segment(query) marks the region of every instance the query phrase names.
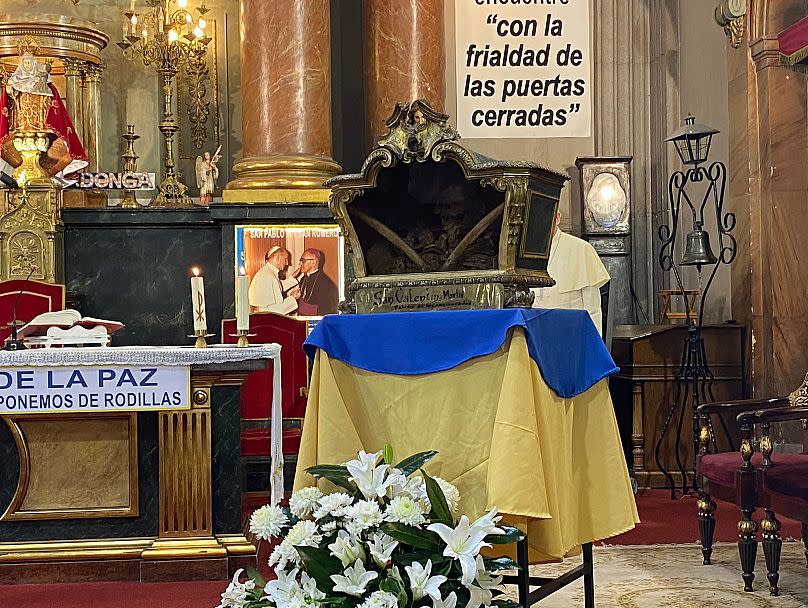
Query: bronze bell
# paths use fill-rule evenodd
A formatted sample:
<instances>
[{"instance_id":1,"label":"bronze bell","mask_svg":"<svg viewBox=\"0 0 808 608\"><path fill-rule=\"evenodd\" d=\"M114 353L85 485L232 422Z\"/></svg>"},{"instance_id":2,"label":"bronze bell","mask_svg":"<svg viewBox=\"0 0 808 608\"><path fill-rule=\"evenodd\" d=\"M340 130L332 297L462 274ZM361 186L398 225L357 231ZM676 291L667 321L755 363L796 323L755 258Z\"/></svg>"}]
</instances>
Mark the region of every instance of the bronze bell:
<instances>
[{"instance_id":1,"label":"bronze bell","mask_svg":"<svg viewBox=\"0 0 808 608\"><path fill-rule=\"evenodd\" d=\"M709 241L709 234L698 225L696 230L690 232L687 236L685 251L680 263L680 265L694 265L699 266L716 264L718 260L714 255L711 249Z\"/></svg>"}]
</instances>

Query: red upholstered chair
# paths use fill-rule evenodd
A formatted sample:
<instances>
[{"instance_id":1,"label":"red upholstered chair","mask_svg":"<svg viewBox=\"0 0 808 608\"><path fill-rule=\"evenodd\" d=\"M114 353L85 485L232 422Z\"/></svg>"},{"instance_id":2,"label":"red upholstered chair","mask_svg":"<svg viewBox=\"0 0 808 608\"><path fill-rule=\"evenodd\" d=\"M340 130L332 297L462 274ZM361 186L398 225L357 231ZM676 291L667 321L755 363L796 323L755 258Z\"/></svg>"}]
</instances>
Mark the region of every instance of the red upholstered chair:
<instances>
[{"instance_id":1,"label":"red upholstered chair","mask_svg":"<svg viewBox=\"0 0 808 608\"><path fill-rule=\"evenodd\" d=\"M747 429L749 445L754 449L755 444L753 430L756 424L760 430L759 450L751 460L755 465L757 501L764 511L764 518L759 525L762 531L764 553L771 595L778 595L779 569L782 541L780 535L781 523L776 519L776 514L801 522L802 538L806 550L805 554L808 561L808 452L808 431L804 430L803 445L803 453L797 454L774 453L770 432L771 425L800 420L805 430L808 417L808 374L802 390L802 399L793 400L791 405L742 414L737 419Z\"/></svg>"},{"instance_id":2,"label":"red upholstered chair","mask_svg":"<svg viewBox=\"0 0 808 608\"><path fill-rule=\"evenodd\" d=\"M772 593L777 594L776 576L773 581L770 554L775 544L766 503L766 499L760 489L759 468L765 460L764 454L754 452L753 420L748 416L767 411L778 411L789 404L786 398L765 400L744 400L721 403L710 403L699 406L697 411L701 421L700 450L697 459L697 474L700 497L698 504L699 532L704 564L711 564L711 559L716 505L713 498L735 503L740 510L741 518L738 524L738 546L745 591L752 591L757 545L758 525L753 518L756 508L764 507L766 517L761 524L764 531L764 552L766 556ZM715 445L711 416L728 415L737 416L741 426L742 440L740 450L729 452L710 452L710 447ZM808 454L777 454L777 462L784 467L804 467L808 479ZM808 543L805 526L803 526L803 541Z\"/></svg>"},{"instance_id":3,"label":"red upholstered chair","mask_svg":"<svg viewBox=\"0 0 808 608\"><path fill-rule=\"evenodd\" d=\"M302 419L305 413L308 378L308 362L302 347L307 335L307 321L273 313L255 313L250 316L251 343L277 343L281 345L282 387L282 410L284 419L283 452L285 456L296 456L299 450L302 428ZM241 453L245 463L251 460L268 458L270 454L270 433L269 422L271 411L273 371L270 369L252 373L244 383L241 393ZM236 323L234 319L222 320L222 343L236 343Z\"/></svg>"},{"instance_id":4,"label":"red upholstered chair","mask_svg":"<svg viewBox=\"0 0 808 608\"><path fill-rule=\"evenodd\" d=\"M7 325L11 323L14 315L14 307L16 301L16 319L21 324L26 323L39 314L64 309L65 301L65 285L42 282L33 280L8 280L0 282L0 340L5 341L11 333L11 329Z\"/></svg>"}]
</instances>

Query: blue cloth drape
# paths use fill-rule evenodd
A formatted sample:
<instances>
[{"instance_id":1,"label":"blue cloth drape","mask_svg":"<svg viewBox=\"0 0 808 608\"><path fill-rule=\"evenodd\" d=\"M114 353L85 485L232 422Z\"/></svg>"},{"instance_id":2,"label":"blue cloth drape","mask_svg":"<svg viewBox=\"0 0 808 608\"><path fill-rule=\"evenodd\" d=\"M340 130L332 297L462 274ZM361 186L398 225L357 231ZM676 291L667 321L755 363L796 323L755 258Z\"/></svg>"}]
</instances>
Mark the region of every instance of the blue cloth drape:
<instances>
[{"instance_id":1,"label":"blue cloth drape","mask_svg":"<svg viewBox=\"0 0 808 608\"><path fill-rule=\"evenodd\" d=\"M487 310L412 312L325 316L316 326L304 344L304 351L312 358L319 347L331 357L363 370L384 374L411 375L444 371L476 357L493 353L503 344L510 329L516 326L524 328L530 356L536 363L546 383L561 397L572 397L583 392L602 379L619 371L586 311L555 309L494 309Z\"/></svg>"}]
</instances>

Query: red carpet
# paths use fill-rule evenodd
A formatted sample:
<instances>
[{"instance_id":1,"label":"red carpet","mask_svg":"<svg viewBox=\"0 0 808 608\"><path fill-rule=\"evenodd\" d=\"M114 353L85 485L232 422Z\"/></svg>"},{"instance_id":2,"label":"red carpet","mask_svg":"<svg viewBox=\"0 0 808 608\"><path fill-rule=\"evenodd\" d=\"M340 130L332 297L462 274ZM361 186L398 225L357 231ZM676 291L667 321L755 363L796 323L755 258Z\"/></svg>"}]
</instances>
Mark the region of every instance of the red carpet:
<instances>
[{"instance_id":1,"label":"red carpet","mask_svg":"<svg viewBox=\"0 0 808 608\"><path fill-rule=\"evenodd\" d=\"M696 499L696 495L671 500L668 490L641 490L636 497L641 523L627 533L605 540L602 544L634 545L677 544L695 543L699 541ZM713 542L737 542L737 523L740 518L739 510L734 504L716 500L718 508L715 514L716 524ZM783 539L801 539L801 529L799 522L784 518L778 518L782 524L781 535ZM762 511L758 510L753 518L758 522L762 517Z\"/></svg>"},{"instance_id":2,"label":"red carpet","mask_svg":"<svg viewBox=\"0 0 808 608\"><path fill-rule=\"evenodd\" d=\"M226 581L205 581L189 583L99 583L32 585L10 585L0 586L0 607L5 608L201 608L213 608L219 604L221 594L227 585Z\"/></svg>"},{"instance_id":3,"label":"red carpet","mask_svg":"<svg viewBox=\"0 0 808 608\"><path fill-rule=\"evenodd\" d=\"M122 608L213 608L219 604L221 594L227 584L226 580L183 583L104 583L29 585L0 585L0 608ZM638 545L694 543L698 541L698 532L695 497L671 500L668 492L663 490L645 490L636 495L641 522L633 531L606 540L603 544ZM739 518L738 510L733 504L719 502L716 517L715 542L735 542L737 538L736 525ZM782 537L800 539L800 523L782 518ZM263 546L260 559L265 563L269 547Z\"/></svg>"}]
</instances>

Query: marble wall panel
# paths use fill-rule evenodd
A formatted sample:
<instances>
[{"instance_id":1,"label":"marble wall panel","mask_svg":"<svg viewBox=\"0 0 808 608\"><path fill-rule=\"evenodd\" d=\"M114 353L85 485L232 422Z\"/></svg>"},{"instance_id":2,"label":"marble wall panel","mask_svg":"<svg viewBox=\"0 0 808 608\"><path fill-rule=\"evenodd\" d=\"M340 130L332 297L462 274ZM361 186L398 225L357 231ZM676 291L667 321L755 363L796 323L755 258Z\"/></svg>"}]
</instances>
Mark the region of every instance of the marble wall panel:
<instances>
[{"instance_id":1,"label":"marble wall panel","mask_svg":"<svg viewBox=\"0 0 808 608\"><path fill-rule=\"evenodd\" d=\"M241 491L240 464L240 391L238 386L213 386L211 390L212 478L213 494L212 498L213 512L213 534L233 534L241 531Z\"/></svg>"},{"instance_id":2,"label":"marble wall panel","mask_svg":"<svg viewBox=\"0 0 808 608\"><path fill-rule=\"evenodd\" d=\"M65 263L67 289L78 293L84 300L83 314L122 321L127 326L114 335L113 343L119 345L149 344L154 345L174 345L189 344L192 324L189 275L191 266L200 266L205 281L208 330L217 334L222 315L221 258L221 235L218 226L175 226L154 227L101 226L78 228L69 227L66 231Z\"/></svg>"}]
</instances>

